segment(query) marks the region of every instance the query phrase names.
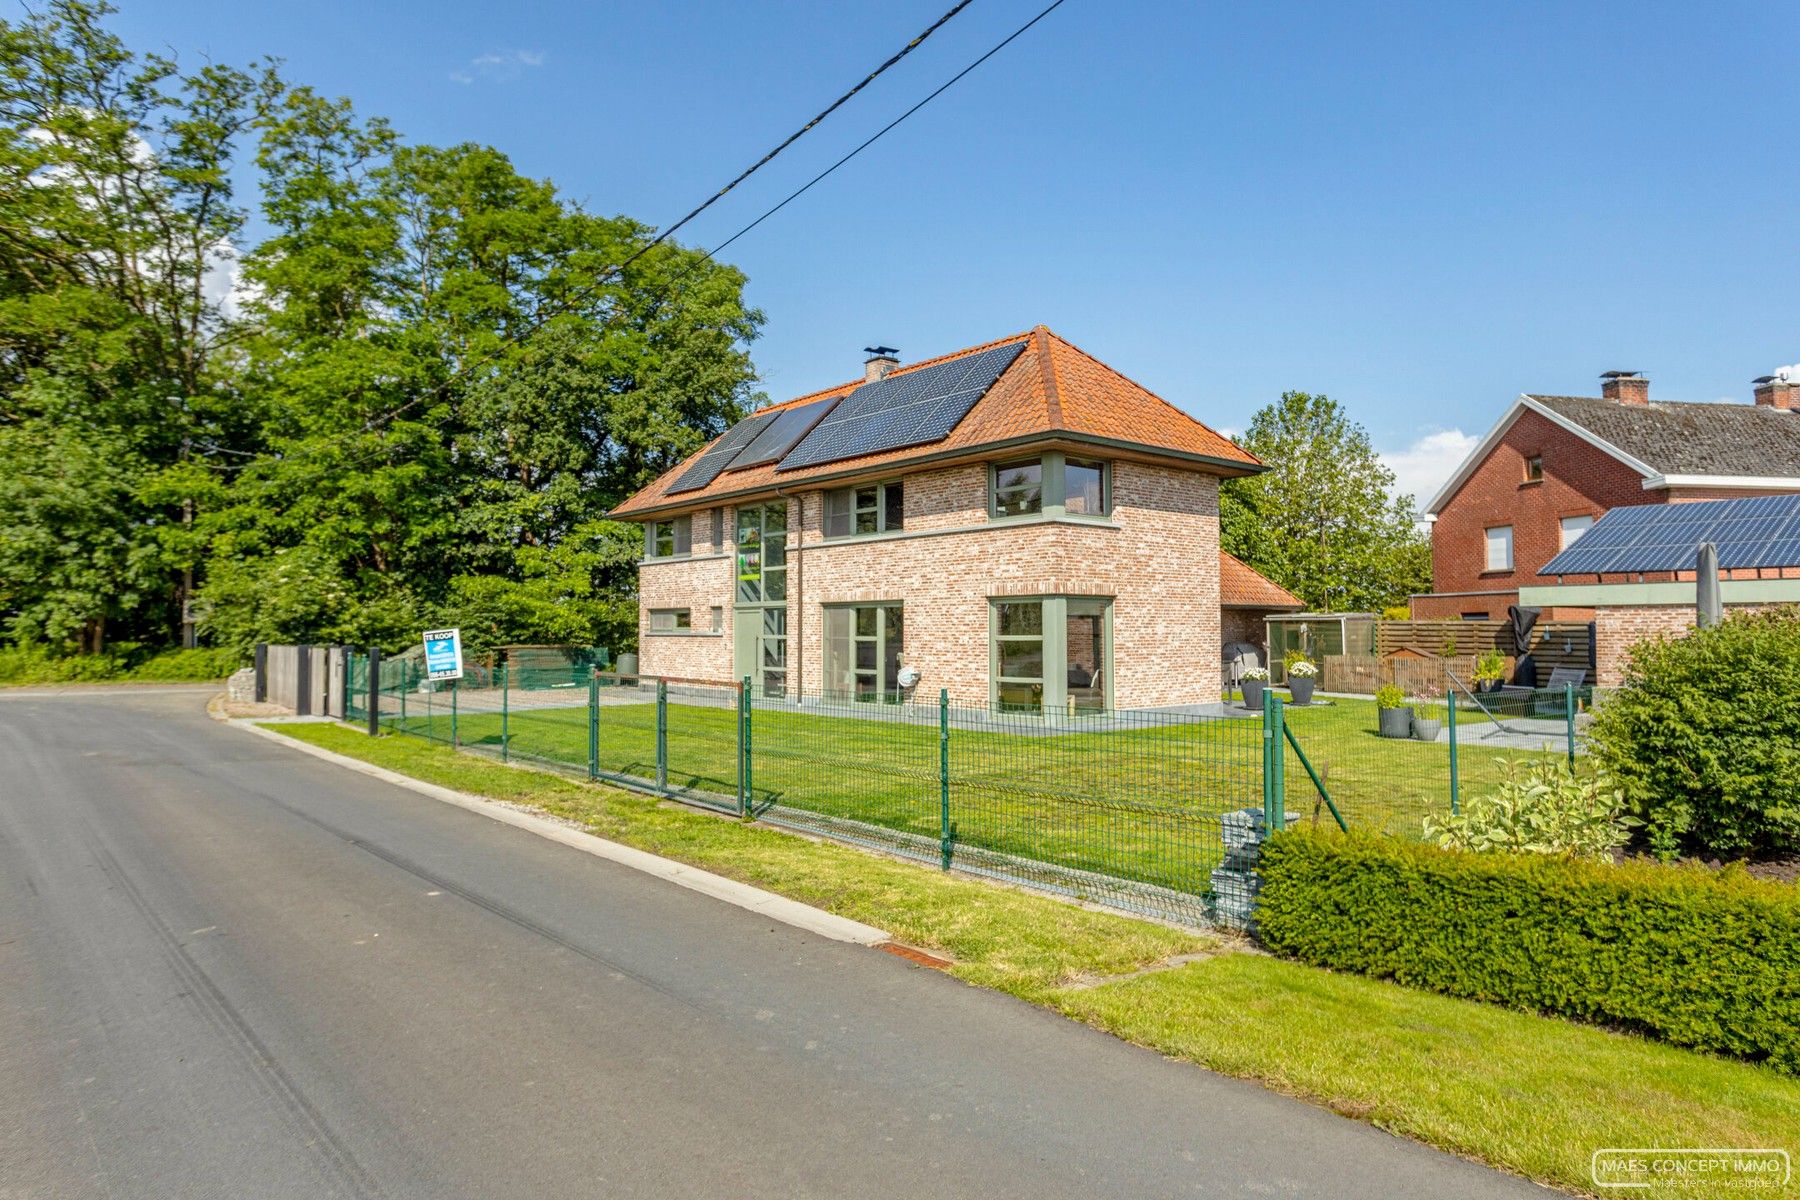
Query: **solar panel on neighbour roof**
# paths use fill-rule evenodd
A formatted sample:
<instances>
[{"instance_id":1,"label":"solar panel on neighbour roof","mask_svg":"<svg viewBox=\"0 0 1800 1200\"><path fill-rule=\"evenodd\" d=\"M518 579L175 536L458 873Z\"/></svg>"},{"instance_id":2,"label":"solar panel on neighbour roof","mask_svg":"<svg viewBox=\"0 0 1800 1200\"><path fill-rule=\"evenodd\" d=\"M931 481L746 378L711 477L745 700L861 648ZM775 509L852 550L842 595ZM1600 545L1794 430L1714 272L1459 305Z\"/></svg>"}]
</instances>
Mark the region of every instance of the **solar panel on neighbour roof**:
<instances>
[{"instance_id":1,"label":"solar panel on neighbour roof","mask_svg":"<svg viewBox=\"0 0 1800 1200\"><path fill-rule=\"evenodd\" d=\"M775 414L775 420L768 425L729 462L727 470L736 471L778 460L790 450L824 418L838 402L839 396L825 399L782 410Z\"/></svg>"},{"instance_id":2,"label":"solar panel on neighbour roof","mask_svg":"<svg viewBox=\"0 0 1800 1200\"><path fill-rule=\"evenodd\" d=\"M1540 576L1622 574L1687 570L1694 568L1698 544L1709 541L1717 547L1721 570L1800 566L1800 494L1712 501L1632 506L1611 510L1539 571Z\"/></svg>"},{"instance_id":3,"label":"solar panel on neighbour roof","mask_svg":"<svg viewBox=\"0 0 1800 1200\"><path fill-rule=\"evenodd\" d=\"M767 412L753 415L734 425L678 477L665 494L669 495L701 489L713 482L739 452L747 446L776 419L779 413Z\"/></svg>"},{"instance_id":4,"label":"solar panel on neighbour roof","mask_svg":"<svg viewBox=\"0 0 1800 1200\"><path fill-rule=\"evenodd\" d=\"M861 385L838 403L837 407L781 459L777 469L784 471L942 440L961 421L1023 350L1024 342L1015 342L929 367L920 368Z\"/></svg>"}]
</instances>

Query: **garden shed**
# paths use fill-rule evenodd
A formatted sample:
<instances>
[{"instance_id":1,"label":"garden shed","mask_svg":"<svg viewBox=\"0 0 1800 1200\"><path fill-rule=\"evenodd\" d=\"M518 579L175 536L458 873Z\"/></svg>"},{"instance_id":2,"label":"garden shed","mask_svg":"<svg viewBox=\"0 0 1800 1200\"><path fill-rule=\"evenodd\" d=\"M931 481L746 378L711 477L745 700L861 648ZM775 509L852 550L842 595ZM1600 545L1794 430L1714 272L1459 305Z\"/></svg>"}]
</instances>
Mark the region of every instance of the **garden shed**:
<instances>
[{"instance_id":1,"label":"garden shed","mask_svg":"<svg viewBox=\"0 0 1800 1200\"><path fill-rule=\"evenodd\" d=\"M1271 615L1266 621L1270 679L1278 684L1286 681L1286 664L1291 659L1303 656L1317 664L1328 656L1374 656L1378 615L1374 613L1314 613L1300 612Z\"/></svg>"}]
</instances>

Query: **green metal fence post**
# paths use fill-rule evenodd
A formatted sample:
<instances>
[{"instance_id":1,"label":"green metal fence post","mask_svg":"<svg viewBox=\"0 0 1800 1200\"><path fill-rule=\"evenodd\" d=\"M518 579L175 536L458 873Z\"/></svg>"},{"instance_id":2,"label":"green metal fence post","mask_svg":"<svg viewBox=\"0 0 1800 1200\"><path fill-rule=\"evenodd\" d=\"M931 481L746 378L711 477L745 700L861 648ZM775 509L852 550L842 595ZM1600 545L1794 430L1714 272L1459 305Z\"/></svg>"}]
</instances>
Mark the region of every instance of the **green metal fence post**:
<instances>
[{"instance_id":1,"label":"green metal fence post","mask_svg":"<svg viewBox=\"0 0 1800 1200\"><path fill-rule=\"evenodd\" d=\"M454 747L460 746L458 731L458 694L460 690L458 680L450 681L451 707L450 727L451 731L450 744Z\"/></svg>"},{"instance_id":2,"label":"green metal fence post","mask_svg":"<svg viewBox=\"0 0 1800 1200\"><path fill-rule=\"evenodd\" d=\"M951 823L949 762L950 758L949 705L947 689L940 689L939 708L940 758L939 766L940 804L940 836L941 868L946 871L951 869L953 854L954 831Z\"/></svg>"},{"instance_id":3,"label":"green metal fence post","mask_svg":"<svg viewBox=\"0 0 1800 1200\"><path fill-rule=\"evenodd\" d=\"M501 676L502 704L501 755L503 763L509 760L509 666L503 663L499 669Z\"/></svg>"},{"instance_id":4,"label":"green metal fence post","mask_svg":"<svg viewBox=\"0 0 1800 1200\"><path fill-rule=\"evenodd\" d=\"M1285 730L1284 701L1271 691L1264 693L1270 697L1274 729L1274 735L1271 742L1274 785L1272 792L1272 811L1264 835L1285 829L1285 746L1283 740Z\"/></svg>"},{"instance_id":5,"label":"green metal fence post","mask_svg":"<svg viewBox=\"0 0 1800 1200\"><path fill-rule=\"evenodd\" d=\"M380 731L380 713L381 691L380 687L381 659L379 647L371 647L366 660L368 675L368 735L377 736Z\"/></svg>"},{"instance_id":6,"label":"green metal fence post","mask_svg":"<svg viewBox=\"0 0 1800 1200\"><path fill-rule=\"evenodd\" d=\"M737 688L736 738L737 760L737 799L740 815L747 818L749 814L748 795L745 785L746 757L745 737L747 722L747 688L740 683Z\"/></svg>"},{"instance_id":7,"label":"green metal fence post","mask_svg":"<svg viewBox=\"0 0 1800 1200\"><path fill-rule=\"evenodd\" d=\"M1565 684L1566 720L1567 756L1569 767L1573 770L1575 763L1575 690L1573 684Z\"/></svg>"},{"instance_id":8,"label":"green metal fence post","mask_svg":"<svg viewBox=\"0 0 1800 1200\"><path fill-rule=\"evenodd\" d=\"M1459 813L1459 792L1457 718L1457 697L1453 686L1448 693L1449 774L1450 786L1450 806L1453 816Z\"/></svg>"},{"instance_id":9,"label":"green metal fence post","mask_svg":"<svg viewBox=\"0 0 1800 1200\"><path fill-rule=\"evenodd\" d=\"M423 693L426 698L427 712L424 729L426 740L434 740L435 719L434 714L434 701L435 687L429 684Z\"/></svg>"},{"instance_id":10,"label":"green metal fence post","mask_svg":"<svg viewBox=\"0 0 1800 1200\"><path fill-rule=\"evenodd\" d=\"M1264 830L1272 827L1275 804L1274 797L1275 780L1274 757L1278 747L1274 740L1273 690L1265 687L1263 694L1262 748L1263 804Z\"/></svg>"},{"instance_id":11,"label":"green metal fence post","mask_svg":"<svg viewBox=\"0 0 1800 1200\"><path fill-rule=\"evenodd\" d=\"M667 680L660 677L657 681L656 702L656 786L659 792L666 792L668 785L668 737Z\"/></svg>"},{"instance_id":12,"label":"green metal fence post","mask_svg":"<svg viewBox=\"0 0 1800 1200\"><path fill-rule=\"evenodd\" d=\"M751 676L746 676L742 683L743 709L740 744L742 748L743 762L740 774L742 793L742 812L745 817L752 816L754 787L753 695Z\"/></svg>"},{"instance_id":13,"label":"green metal fence post","mask_svg":"<svg viewBox=\"0 0 1800 1200\"><path fill-rule=\"evenodd\" d=\"M597 673L589 672L588 703L588 772L590 780L598 778L599 700L599 681Z\"/></svg>"}]
</instances>

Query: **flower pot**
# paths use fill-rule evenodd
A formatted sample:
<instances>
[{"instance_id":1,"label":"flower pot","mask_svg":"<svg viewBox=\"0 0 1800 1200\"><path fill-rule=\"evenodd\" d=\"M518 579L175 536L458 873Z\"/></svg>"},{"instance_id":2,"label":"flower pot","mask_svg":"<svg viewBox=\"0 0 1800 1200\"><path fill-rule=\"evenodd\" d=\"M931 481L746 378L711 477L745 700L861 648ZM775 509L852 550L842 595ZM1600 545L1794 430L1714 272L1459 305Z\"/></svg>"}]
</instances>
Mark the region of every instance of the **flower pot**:
<instances>
[{"instance_id":1,"label":"flower pot","mask_svg":"<svg viewBox=\"0 0 1800 1200\"><path fill-rule=\"evenodd\" d=\"M1413 715L1413 709L1408 706L1378 709L1379 729L1380 736L1388 738L1408 738L1411 734Z\"/></svg>"},{"instance_id":2,"label":"flower pot","mask_svg":"<svg viewBox=\"0 0 1800 1200\"><path fill-rule=\"evenodd\" d=\"M1263 706L1263 697L1266 681L1261 679L1251 679L1247 678L1240 681L1240 685L1243 693L1243 703L1246 708L1259 711Z\"/></svg>"},{"instance_id":3,"label":"flower pot","mask_svg":"<svg viewBox=\"0 0 1800 1200\"><path fill-rule=\"evenodd\" d=\"M1424 742L1435 742L1442 730L1444 723L1442 719L1428 719L1419 717L1415 715L1412 721L1412 735L1414 739Z\"/></svg>"},{"instance_id":4,"label":"flower pot","mask_svg":"<svg viewBox=\"0 0 1800 1200\"><path fill-rule=\"evenodd\" d=\"M1302 705L1311 704L1317 677L1305 677L1289 676L1288 685L1291 693L1292 703Z\"/></svg>"},{"instance_id":5,"label":"flower pot","mask_svg":"<svg viewBox=\"0 0 1800 1200\"><path fill-rule=\"evenodd\" d=\"M1475 681L1475 690L1479 693L1490 693L1498 691L1501 685L1501 681L1497 679L1484 679Z\"/></svg>"}]
</instances>

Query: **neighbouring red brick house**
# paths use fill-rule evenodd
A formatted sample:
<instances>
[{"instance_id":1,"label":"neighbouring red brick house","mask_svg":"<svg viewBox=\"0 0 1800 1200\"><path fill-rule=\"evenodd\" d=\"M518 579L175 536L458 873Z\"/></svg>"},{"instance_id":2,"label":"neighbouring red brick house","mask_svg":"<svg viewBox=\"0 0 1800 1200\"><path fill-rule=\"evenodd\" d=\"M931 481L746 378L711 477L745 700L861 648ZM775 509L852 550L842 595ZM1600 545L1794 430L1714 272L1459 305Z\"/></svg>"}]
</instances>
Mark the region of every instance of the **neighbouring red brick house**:
<instances>
[{"instance_id":1,"label":"neighbouring red brick house","mask_svg":"<svg viewBox=\"0 0 1800 1200\"><path fill-rule=\"evenodd\" d=\"M1261 630L1261 617L1298 601L1219 549L1218 481L1264 469L1254 456L1041 326L1033 331L907 366L877 350L862 378L760 410L613 510L613 516L646 525L646 553L639 568L641 673L752 682L758 691L795 698L934 699L942 687L956 704L1057 714L1217 703L1221 695L1221 623ZM920 407L940 415L919 433L893 433Z\"/></svg>"},{"instance_id":2,"label":"neighbouring red brick house","mask_svg":"<svg viewBox=\"0 0 1800 1200\"><path fill-rule=\"evenodd\" d=\"M1415 619L1499 619L1518 601L1520 588L1541 586L1538 570L1610 508L1800 491L1800 381L1766 376L1755 380L1754 404L1652 402L1647 379L1635 372L1605 372L1600 398L1522 394L1451 476L1427 507L1433 549L1433 591L1411 598ZM1545 615L1590 620L1592 615L1572 610ZM1632 577L1595 582L1660 582Z\"/></svg>"}]
</instances>

